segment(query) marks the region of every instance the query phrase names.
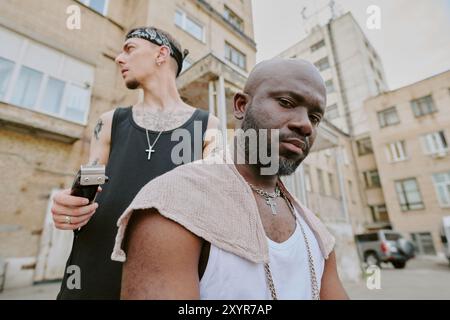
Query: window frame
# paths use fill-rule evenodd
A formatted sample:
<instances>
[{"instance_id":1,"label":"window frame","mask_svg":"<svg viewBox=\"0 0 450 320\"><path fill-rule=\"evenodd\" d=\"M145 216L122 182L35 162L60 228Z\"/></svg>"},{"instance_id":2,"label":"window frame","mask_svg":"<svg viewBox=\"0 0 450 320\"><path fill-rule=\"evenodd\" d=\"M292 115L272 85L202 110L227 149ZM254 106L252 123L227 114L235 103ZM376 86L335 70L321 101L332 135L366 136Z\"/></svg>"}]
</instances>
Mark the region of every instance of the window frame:
<instances>
[{"instance_id":1,"label":"window frame","mask_svg":"<svg viewBox=\"0 0 450 320\"><path fill-rule=\"evenodd\" d=\"M378 170L376 169L372 169L374 170L368 170L363 172L364 179L366 188L368 189L377 188L381 188L381 182Z\"/></svg>"},{"instance_id":2,"label":"window frame","mask_svg":"<svg viewBox=\"0 0 450 320\"><path fill-rule=\"evenodd\" d=\"M44 47L45 49L62 55L59 69L63 66L69 56L64 53L62 53L47 45L42 44L17 33L13 32L15 34L19 36L21 43L21 48L16 60L14 60L14 67L5 91L4 97L0 99L1 102L21 108L74 123L82 125L87 125L87 121L91 110L92 88L92 84L82 83L75 82L69 79L65 79L58 74L54 74L53 72L44 71L24 63L25 54L30 46L35 44ZM14 103L13 99L15 91L19 78L22 67L27 68L42 74L36 98L32 106L27 106ZM68 91L68 86L73 85L83 88L83 84L86 90L86 93L89 98L85 107L84 117L81 122L64 116L66 109L66 98ZM64 82L64 87L59 112L56 114L43 110L42 104L47 87L49 77ZM1 58L12 61L8 58L1 56ZM81 61L74 59L78 62Z\"/></svg>"},{"instance_id":3,"label":"window frame","mask_svg":"<svg viewBox=\"0 0 450 320\"><path fill-rule=\"evenodd\" d=\"M90 5L92 0L78 0L87 7L96 12L104 16L107 16L109 8L109 4L110 0L105 0L105 5L103 9L103 12L100 12L96 10Z\"/></svg>"},{"instance_id":4,"label":"window frame","mask_svg":"<svg viewBox=\"0 0 450 320\"><path fill-rule=\"evenodd\" d=\"M439 206L442 208L450 208L450 171L444 172L446 171L442 172L439 172L432 174L432 179L433 183L438 200ZM444 175L446 179L444 181L440 182L437 181L437 176L440 175ZM439 188L443 188L444 191L445 201L441 201L443 200L440 195Z\"/></svg>"},{"instance_id":5,"label":"window frame","mask_svg":"<svg viewBox=\"0 0 450 320\"><path fill-rule=\"evenodd\" d=\"M331 67L328 56L327 56L320 59L314 63L315 67L320 71L323 71L329 69Z\"/></svg>"},{"instance_id":6,"label":"window frame","mask_svg":"<svg viewBox=\"0 0 450 320\"><path fill-rule=\"evenodd\" d=\"M434 102L432 95L430 94L410 101L411 108L415 117L417 118L432 114L437 112L438 111ZM426 108L430 108L424 112L424 104L426 104ZM428 103L429 102L431 102L431 108Z\"/></svg>"},{"instance_id":7,"label":"window frame","mask_svg":"<svg viewBox=\"0 0 450 320\"><path fill-rule=\"evenodd\" d=\"M405 161L409 159L406 147L406 143L405 140L400 140L388 144L386 147L387 154L388 160L391 163L400 162Z\"/></svg>"},{"instance_id":8,"label":"window frame","mask_svg":"<svg viewBox=\"0 0 450 320\"><path fill-rule=\"evenodd\" d=\"M195 18L193 17L185 11L179 8L175 8L174 22L175 26L181 29L192 37L198 41L202 42L204 45L206 42L205 37L206 29L205 25ZM200 27L201 27L201 34L202 32L201 39L200 39L195 35L188 30L186 26L186 22L188 18L191 22L192 22ZM176 17L177 13L180 13L182 18L181 26L179 25L178 25Z\"/></svg>"},{"instance_id":9,"label":"window frame","mask_svg":"<svg viewBox=\"0 0 450 320\"><path fill-rule=\"evenodd\" d=\"M358 156L362 156L374 153L373 148L372 142L370 137L366 137L358 140L356 142L358 154ZM370 147L369 149L367 144L363 144L364 141L369 141L370 143ZM361 146L362 147L364 148L363 152L361 152L362 150Z\"/></svg>"},{"instance_id":10,"label":"window frame","mask_svg":"<svg viewBox=\"0 0 450 320\"><path fill-rule=\"evenodd\" d=\"M386 213L387 217L388 216L388 212L386 204L381 204L377 205L369 205L369 206L371 213L372 219L374 223L381 222L385 222L381 219L380 214L381 213ZM384 210L379 209L381 208L384 208Z\"/></svg>"},{"instance_id":11,"label":"window frame","mask_svg":"<svg viewBox=\"0 0 450 320\"><path fill-rule=\"evenodd\" d=\"M0 101L4 100L5 99L7 94L8 94L9 88L11 84L11 80L14 74L14 73L16 66L17 63L16 62L5 57L0 56L0 59L5 60L8 64L12 65L12 67L8 75L5 79L4 87L3 90L3 95L1 90L0 92Z\"/></svg>"},{"instance_id":12,"label":"window frame","mask_svg":"<svg viewBox=\"0 0 450 320\"><path fill-rule=\"evenodd\" d=\"M449 150L448 142L444 130L437 131L421 135L420 137L425 155L429 155L433 156L440 155L446 155Z\"/></svg>"},{"instance_id":13,"label":"window frame","mask_svg":"<svg viewBox=\"0 0 450 320\"><path fill-rule=\"evenodd\" d=\"M231 63L235 66L245 71L247 70L247 55L239 50L228 42L229 41L225 41L224 50L225 48L225 55L224 53L225 60ZM231 55L229 59L227 56L227 46L230 50L230 54L232 54L233 49L235 52L243 57L244 65L244 67L241 66L237 64L232 61L232 57Z\"/></svg>"},{"instance_id":14,"label":"window frame","mask_svg":"<svg viewBox=\"0 0 450 320\"><path fill-rule=\"evenodd\" d=\"M237 14L230 8L225 4L224 5L224 12L223 16L228 23L229 23L238 29L239 31L244 32L244 19L242 18ZM229 19L230 15L237 20L237 26L233 21L233 19ZM225 14L228 13L228 16Z\"/></svg>"},{"instance_id":15,"label":"window frame","mask_svg":"<svg viewBox=\"0 0 450 320\"><path fill-rule=\"evenodd\" d=\"M383 128L395 125L400 123L400 119L398 115L397 108L394 106L388 108L377 112L378 121L381 129L382 128ZM386 115L393 112L396 116L396 122L390 123L386 120Z\"/></svg>"},{"instance_id":16,"label":"window frame","mask_svg":"<svg viewBox=\"0 0 450 320\"><path fill-rule=\"evenodd\" d=\"M333 173L329 172L327 174L328 178L328 182L330 189L330 196L334 197L338 196L337 195L335 187L335 181Z\"/></svg>"},{"instance_id":17,"label":"window frame","mask_svg":"<svg viewBox=\"0 0 450 320\"><path fill-rule=\"evenodd\" d=\"M332 120L336 119L340 117L339 108L337 103L334 103L326 108L325 117L327 119L331 121ZM335 112L335 114L331 113L334 112ZM331 108L331 112L330 110ZM331 116L332 115L334 116Z\"/></svg>"},{"instance_id":18,"label":"window frame","mask_svg":"<svg viewBox=\"0 0 450 320\"><path fill-rule=\"evenodd\" d=\"M336 92L336 90L333 79L329 79L324 82L324 83L326 87L326 93L329 94ZM331 84L331 88L329 91L330 86L327 85L327 83L330 83Z\"/></svg>"},{"instance_id":19,"label":"window frame","mask_svg":"<svg viewBox=\"0 0 450 320\"><path fill-rule=\"evenodd\" d=\"M326 195L325 181L324 176L324 172L322 169L318 168L316 168L317 175L318 181L318 192L322 195Z\"/></svg>"},{"instance_id":20,"label":"window frame","mask_svg":"<svg viewBox=\"0 0 450 320\"><path fill-rule=\"evenodd\" d=\"M425 208L422 195L420 191L420 188L416 178L405 178L407 179L396 180L394 181L395 189L397 196L399 202L400 208L403 212L407 211L411 211L424 210ZM405 183L408 181L414 181L416 189L415 192L417 192L420 198L420 202L417 202L413 203L409 201L408 200L408 195L406 192L405 187ZM399 193L398 186L401 186L401 194L405 200L405 203L402 203L402 200ZM421 207L419 208L412 208L413 205L421 205Z\"/></svg>"},{"instance_id":21,"label":"window frame","mask_svg":"<svg viewBox=\"0 0 450 320\"><path fill-rule=\"evenodd\" d=\"M311 53L316 51L326 46L325 39L321 39L310 46Z\"/></svg>"},{"instance_id":22,"label":"window frame","mask_svg":"<svg viewBox=\"0 0 450 320\"><path fill-rule=\"evenodd\" d=\"M304 164L304 168L305 186L305 190L308 192L314 192L313 184L312 183L310 166L306 164Z\"/></svg>"}]
</instances>

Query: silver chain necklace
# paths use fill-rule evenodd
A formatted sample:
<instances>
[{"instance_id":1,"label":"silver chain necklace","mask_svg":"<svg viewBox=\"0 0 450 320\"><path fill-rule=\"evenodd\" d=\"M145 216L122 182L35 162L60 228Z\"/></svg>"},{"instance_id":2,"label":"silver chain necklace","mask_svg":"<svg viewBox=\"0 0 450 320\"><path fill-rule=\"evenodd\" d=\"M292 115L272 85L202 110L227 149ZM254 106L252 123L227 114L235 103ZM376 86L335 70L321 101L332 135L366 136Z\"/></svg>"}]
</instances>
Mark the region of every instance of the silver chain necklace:
<instances>
[{"instance_id":1,"label":"silver chain necklace","mask_svg":"<svg viewBox=\"0 0 450 320\"><path fill-rule=\"evenodd\" d=\"M281 193L279 188L277 184L275 187L275 192L273 193L269 193L261 189L260 189L249 183L248 184L252 189L266 200L266 204L271 208L273 216L277 214L275 208L277 204L274 200L279 197Z\"/></svg>"},{"instance_id":2,"label":"silver chain necklace","mask_svg":"<svg viewBox=\"0 0 450 320\"><path fill-rule=\"evenodd\" d=\"M146 135L149 148L145 151L148 153L148 159L150 162L151 158L151 154L155 152L154 147L158 141L163 131L160 131L158 135L153 144L153 146L150 142L149 133L148 134L148 129L144 129L146 130Z\"/></svg>"},{"instance_id":3,"label":"silver chain necklace","mask_svg":"<svg viewBox=\"0 0 450 320\"><path fill-rule=\"evenodd\" d=\"M318 285L314 263L313 257L311 251L310 245L302 224L299 220L299 224L302 232L306 247L308 256L308 260L310 276L311 284L311 295L313 300L320 300L320 291ZM271 296L273 300L278 300L277 294L271 272L270 268L269 263L265 263L264 267L266 278L270 292L271 292ZM286 201L294 218L296 218L294 208L283 192L282 196Z\"/></svg>"}]
</instances>

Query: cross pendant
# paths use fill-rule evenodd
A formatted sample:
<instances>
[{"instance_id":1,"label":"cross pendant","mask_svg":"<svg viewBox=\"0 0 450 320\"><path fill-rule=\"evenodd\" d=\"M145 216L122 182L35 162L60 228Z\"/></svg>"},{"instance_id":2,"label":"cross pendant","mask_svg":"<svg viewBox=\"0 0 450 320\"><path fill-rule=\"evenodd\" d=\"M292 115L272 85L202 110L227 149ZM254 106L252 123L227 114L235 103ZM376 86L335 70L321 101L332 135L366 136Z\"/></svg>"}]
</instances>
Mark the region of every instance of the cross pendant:
<instances>
[{"instance_id":1,"label":"cross pendant","mask_svg":"<svg viewBox=\"0 0 450 320\"><path fill-rule=\"evenodd\" d=\"M146 151L148 154L148 160L152 159L151 158L151 154L155 152L155 150L153 150L153 149L150 145L149 149L146 150Z\"/></svg>"},{"instance_id":2,"label":"cross pendant","mask_svg":"<svg viewBox=\"0 0 450 320\"><path fill-rule=\"evenodd\" d=\"M271 207L272 213L274 215L278 214L277 213L275 209L276 205L277 205L273 200L272 198L267 198L266 200L266 204Z\"/></svg>"}]
</instances>

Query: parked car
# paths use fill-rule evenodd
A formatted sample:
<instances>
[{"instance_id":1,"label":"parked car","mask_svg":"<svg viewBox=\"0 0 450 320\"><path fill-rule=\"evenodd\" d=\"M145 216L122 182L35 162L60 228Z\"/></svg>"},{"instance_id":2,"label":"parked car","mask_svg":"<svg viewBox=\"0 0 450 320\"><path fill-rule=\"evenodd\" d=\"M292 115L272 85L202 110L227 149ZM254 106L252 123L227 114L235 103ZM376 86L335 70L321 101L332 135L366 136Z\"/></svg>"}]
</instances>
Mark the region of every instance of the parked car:
<instances>
[{"instance_id":1,"label":"parked car","mask_svg":"<svg viewBox=\"0 0 450 320\"><path fill-rule=\"evenodd\" d=\"M400 233L390 230L381 230L363 234L355 235L355 239L358 250L361 259L369 265L375 265L380 266L382 262L385 263L391 263L397 269L401 269L405 267L408 260L415 257L415 248L413 243L403 237Z\"/></svg>"},{"instance_id":2,"label":"parked car","mask_svg":"<svg viewBox=\"0 0 450 320\"><path fill-rule=\"evenodd\" d=\"M443 217L443 218L441 230L441 242L442 242L445 253L450 265L450 247L449 243L450 239L450 216Z\"/></svg>"}]
</instances>

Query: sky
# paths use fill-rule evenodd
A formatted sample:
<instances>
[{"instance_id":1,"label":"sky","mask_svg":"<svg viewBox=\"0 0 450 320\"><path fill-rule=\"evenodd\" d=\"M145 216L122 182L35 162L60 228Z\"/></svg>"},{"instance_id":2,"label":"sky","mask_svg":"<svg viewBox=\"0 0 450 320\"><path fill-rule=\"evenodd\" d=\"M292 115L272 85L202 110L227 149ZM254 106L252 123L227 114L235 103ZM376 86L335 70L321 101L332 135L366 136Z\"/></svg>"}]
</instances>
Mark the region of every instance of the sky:
<instances>
[{"instance_id":1,"label":"sky","mask_svg":"<svg viewBox=\"0 0 450 320\"><path fill-rule=\"evenodd\" d=\"M393 90L450 69L450 0L336 0L336 11L345 12L350 11L379 55L383 64L389 88ZM306 7L305 16L313 16L314 11L324 15L329 11L320 9L327 6L329 0L252 0L255 38L257 45L257 62L273 57L291 46L305 37L307 24L302 17L302 8ZM381 28L377 30L371 30L367 28L366 23L369 15L366 11L370 5L377 5L381 11Z\"/></svg>"}]
</instances>

